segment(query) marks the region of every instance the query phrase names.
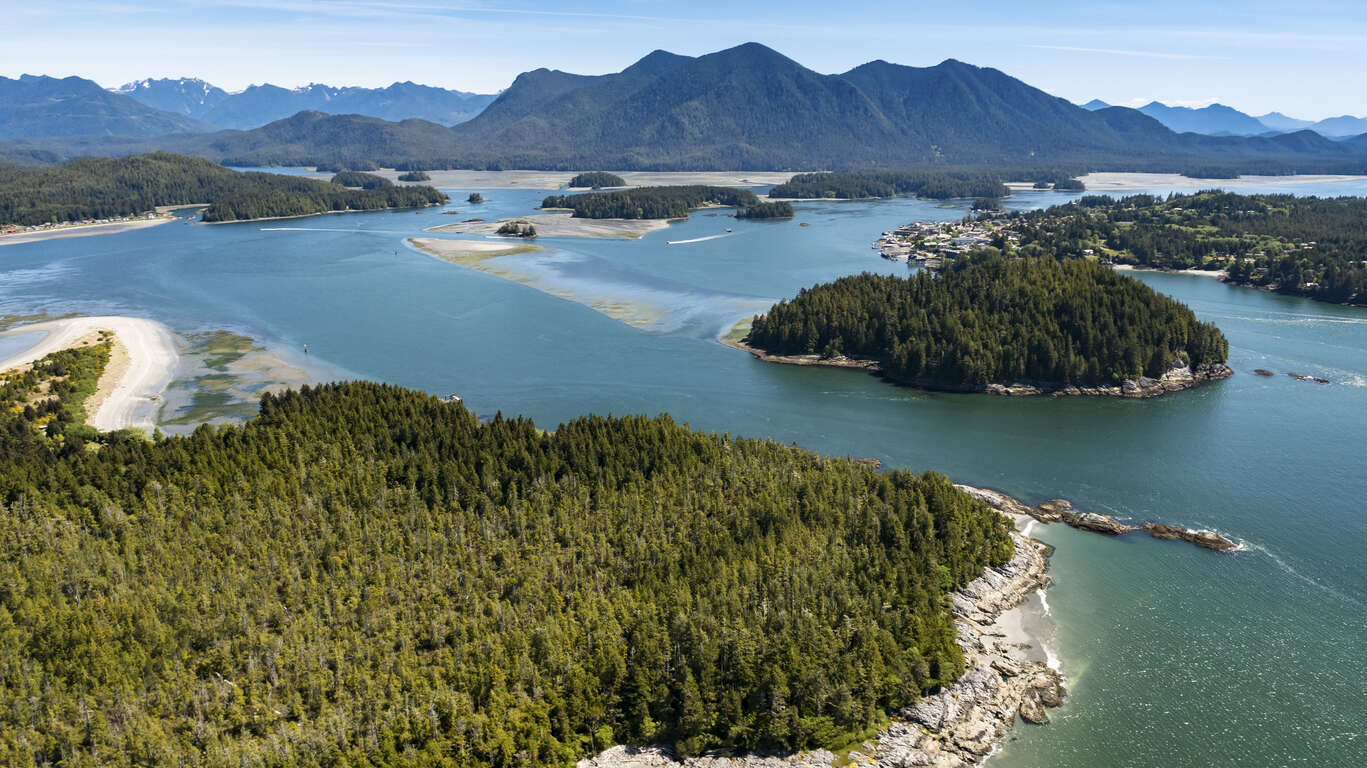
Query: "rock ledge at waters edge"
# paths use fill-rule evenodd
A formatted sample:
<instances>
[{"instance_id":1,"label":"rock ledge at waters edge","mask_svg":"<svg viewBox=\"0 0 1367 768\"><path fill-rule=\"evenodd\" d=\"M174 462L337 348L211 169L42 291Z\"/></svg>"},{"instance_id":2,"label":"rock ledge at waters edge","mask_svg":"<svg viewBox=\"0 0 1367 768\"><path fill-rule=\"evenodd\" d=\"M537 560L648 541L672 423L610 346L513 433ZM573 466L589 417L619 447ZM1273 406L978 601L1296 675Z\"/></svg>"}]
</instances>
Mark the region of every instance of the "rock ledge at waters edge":
<instances>
[{"instance_id":1,"label":"rock ledge at waters edge","mask_svg":"<svg viewBox=\"0 0 1367 768\"><path fill-rule=\"evenodd\" d=\"M1065 499L1054 499L1031 507L996 491L960 485L960 489L996 508L1020 516L1027 516L1043 523L1062 522L1074 528L1113 536L1117 536L1141 529L1156 539L1167 540L1183 540L1202 548L1218 551L1230 551L1239 548L1235 542L1215 531L1187 529L1171 525L1146 521L1136 528L1107 515L1089 512L1074 512L1071 502Z\"/></svg>"},{"instance_id":2,"label":"rock ledge at waters edge","mask_svg":"<svg viewBox=\"0 0 1367 768\"><path fill-rule=\"evenodd\" d=\"M967 671L956 683L895 714L892 725L848 754L852 764L890 768L929 766L936 768L963 768L979 764L1007 734L1019 713L1027 722L1048 722L1043 708L1060 706L1065 693L1059 673L1042 662L1027 658L1027 645L1009 641L997 622L1004 611L1021 603L1032 592L1047 585L1046 571L1051 547L1014 531L1015 556L1004 565L989 569L951 597ZM759 754L681 758L664 746L636 747L619 745L578 763L578 768L813 768L833 766L836 756L821 749L797 754ZM1015 522L1030 507L993 491L986 495L973 494Z\"/></svg>"}]
</instances>

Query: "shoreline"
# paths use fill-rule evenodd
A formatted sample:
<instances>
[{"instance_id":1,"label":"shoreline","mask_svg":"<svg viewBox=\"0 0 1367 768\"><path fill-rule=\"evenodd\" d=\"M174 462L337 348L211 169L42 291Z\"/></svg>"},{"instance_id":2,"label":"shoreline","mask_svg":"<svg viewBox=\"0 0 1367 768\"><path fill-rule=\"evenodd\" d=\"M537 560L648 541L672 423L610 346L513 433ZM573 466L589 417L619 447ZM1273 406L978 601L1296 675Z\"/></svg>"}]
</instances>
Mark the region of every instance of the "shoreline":
<instances>
[{"instance_id":1,"label":"shoreline","mask_svg":"<svg viewBox=\"0 0 1367 768\"><path fill-rule=\"evenodd\" d=\"M789 365L824 367L863 371L883 378L891 384L925 391L961 394L983 394L1006 397L1113 397L1131 399L1146 399L1191 389L1232 376L1235 372L1226 364L1175 367L1158 378L1143 377L1113 385L1082 386L1078 385L1033 382L991 383L980 385L947 386L928 382L908 383L887 378L879 361L872 358L843 356L825 359L816 354L794 355L776 355L752 346L735 336L739 323L717 339L722 344L748 352L755 358L765 362Z\"/></svg>"},{"instance_id":2,"label":"shoreline","mask_svg":"<svg viewBox=\"0 0 1367 768\"><path fill-rule=\"evenodd\" d=\"M286 216L264 217L245 219L235 219L207 222L203 221L193 222L200 225L209 226L298 219L321 215L367 213L393 211L416 210L444 205L443 203L433 203L428 205L416 206L392 207L369 209L358 209L332 210Z\"/></svg>"},{"instance_id":3,"label":"shoreline","mask_svg":"<svg viewBox=\"0 0 1367 768\"><path fill-rule=\"evenodd\" d=\"M1191 268L1185 269L1170 269L1127 264L1111 264L1112 269L1116 271L1129 272L1147 272L1163 274L1176 274L1218 278L1223 281L1228 277L1228 272L1224 270L1203 270Z\"/></svg>"},{"instance_id":4,"label":"shoreline","mask_svg":"<svg viewBox=\"0 0 1367 768\"><path fill-rule=\"evenodd\" d=\"M981 765L996 752L1018 719L1043 723L1049 720L1043 709L1059 706L1066 694L1056 655L1028 630L1027 599L1048 586L1047 567L1053 547L1028 536L1033 518L1019 511L1029 507L1011 497L962 485L955 485L1011 521L1014 555L1005 565L986 568L981 575L951 595L958 642L965 656L965 672L955 683L893 714L892 722L873 739L858 745L842 759L824 748L796 754L747 754L738 756L681 758L665 746L637 747L619 745L577 762L577 768L826 768L845 763L892 768L931 766L938 768L967 768Z\"/></svg>"},{"instance_id":5,"label":"shoreline","mask_svg":"<svg viewBox=\"0 0 1367 768\"><path fill-rule=\"evenodd\" d=\"M179 361L174 335L161 323L141 318L117 316L93 316L58 319L12 327L0 334L4 336L41 332L47 334L28 348L0 361L0 371L31 363L54 352L71 347L82 337L100 331L110 331L114 336L116 355L112 353L106 376L102 375L96 393L89 402L96 407L88 410L87 424L105 432L132 427L150 432L155 428L155 416Z\"/></svg>"},{"instance_id":6,"label":"shoreline","mask_svg":"<svg viewBox=\"0 0 1367 768\"><path fill-rule=\"evenodd\" d=\"M48 240L114 234L148 228L175 221L177 217L169 215L160 215L150 219L146 218L91 224L80 224L53 227L49 229L33 231L25 231L7 234L0 234L0 246L44 241Z\"/></svg>"}]
</instances>

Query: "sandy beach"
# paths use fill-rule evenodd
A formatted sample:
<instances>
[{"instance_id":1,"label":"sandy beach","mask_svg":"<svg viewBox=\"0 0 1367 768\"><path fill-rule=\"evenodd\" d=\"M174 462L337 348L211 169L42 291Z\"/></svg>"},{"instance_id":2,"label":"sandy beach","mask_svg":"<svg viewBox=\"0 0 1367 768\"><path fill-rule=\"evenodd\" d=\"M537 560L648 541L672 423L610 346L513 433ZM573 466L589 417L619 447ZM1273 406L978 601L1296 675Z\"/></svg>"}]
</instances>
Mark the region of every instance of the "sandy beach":
<instances>
[{"instance_id":1,"label":"sandy beach","mask_svg":"<svg viewBox=\"0 0 1367 768\"><path fill-rule=\"evenodd\" d=\"M1260 187L1334 183L1358 181L1367 178L1367 176L1337 175L1247 176L1234 179L1206 179L1192 178L1176 174L1117 172L1099 172L1080 177L1088 192L1129 191L1137 192L1157 188L1192 191L1217 187L1227 189L1255 186Z\"/></svg>"},{"instance_id":2,"label":"sandy beach","mask_svg":"<svg viewBox=\"0 0 1367 768\"><path fill-rule=\"evenodd\" d=\"M450 170L428 170L429 181L411 183L438 187L498 189L518 188L544 190L557 190L563 188L577 172L518 170L496 171ZM752 186L782 183L788 181L796 172L782 171L700 171L696 172L614 172L631 186L681 185ZM371 172L402 184L396 179L400 173L392 168ZM310 177L327 180L334 174L315 172Z\"/></svg>"},{"instance_id":3,"label":"sandy beach","mask_svg":"<svg viewBox=\"0 0 1367 768\"><path fill-rule=\"evenodd\" d=\"M30 348L0 361L0 371L33 362L53 352L70 347L83 337L104 330L113 332L116 339L114 354L91 403L89 424L102 431L109 431L130 427L152 430L159 403L179 360L174 337L165 326L147 319L115 316L98 316L53 320L21 326L5 331L4 336L44 331L45 336Z\"/></svg>"},{"instance_id":4,"label":"sandy beach","mask_svg":"<svg viewBox=\"0 0 1367 768\"><path fill-rule=\"evenodd\" d=\"M156 226L176 220L173 216L161 216L151 219L138 219L100 224L65 226L46 230L8 234L0 234L0 245L9 245L57 239L113 234Z\"/></svg>"},{"instance_id":5,"label":"sandy beach","mask_svg":"<svg viewBox=\"0 0 1367 768\"><path fill-rule=\"evenodd\" d=\"M515 237L504 240L459 240L432 238L408 238L407 242L422 251L454 263L464 263L469 261L540 250L541 246L528 243Z\"/></svg>"},{"instance_id":6,"label":"sandy beach","mask_svg":"<svg viewBox=\"0 0 1367 768\"><path fill-rule=\"evenodd\" d=\"M1189 269L1175 270L1154 268L1125 264L1114 264L1113 269L1117 271L1136 272L1154 272L1170 274L1178 274L1220 278L1222 279L1229 274L1223 270L1211 270Z\"/></svg>"},{"instance_id":7,"label":"sandy beach","mask_svg":"<svg viewBox=\"0 0 1367 768\"><path fill-rule=\"evenodd\" d=\"M574 218L569 212L556 212L519 217L511 220L528 222L535 227L539 236L559 237L614 238L636 239L655 231L669 227L668 219L600 219ZM426 231L454 234L477 234L490 235L495 234L502 223L510 220L506 219L498 221L460 222L430 228Z\"/></svg>"}]
</instances>

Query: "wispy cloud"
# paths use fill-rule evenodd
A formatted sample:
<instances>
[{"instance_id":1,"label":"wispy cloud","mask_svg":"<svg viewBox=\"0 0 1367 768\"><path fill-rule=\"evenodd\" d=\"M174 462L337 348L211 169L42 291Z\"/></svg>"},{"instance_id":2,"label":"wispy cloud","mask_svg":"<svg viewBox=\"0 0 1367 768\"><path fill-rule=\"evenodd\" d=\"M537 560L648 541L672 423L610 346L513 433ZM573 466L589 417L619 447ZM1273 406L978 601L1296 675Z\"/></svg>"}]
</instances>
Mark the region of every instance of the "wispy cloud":
<instances>
[{"instance_id":1,"label":"wispy cloud","mask_svg":"<svg viewBox=\"0 0 1367 768\"><path fill-rule=\"evenodd\" d=\"M1157 51L1146 51L1126 49L1099 48L1057 45L1033 44L1029 48L1075 52L1103 54L1107 55L1176 60L1217 60L1226 59L1229 57L1197 54L1180 53Z\"/></svg>"}]
</instances>

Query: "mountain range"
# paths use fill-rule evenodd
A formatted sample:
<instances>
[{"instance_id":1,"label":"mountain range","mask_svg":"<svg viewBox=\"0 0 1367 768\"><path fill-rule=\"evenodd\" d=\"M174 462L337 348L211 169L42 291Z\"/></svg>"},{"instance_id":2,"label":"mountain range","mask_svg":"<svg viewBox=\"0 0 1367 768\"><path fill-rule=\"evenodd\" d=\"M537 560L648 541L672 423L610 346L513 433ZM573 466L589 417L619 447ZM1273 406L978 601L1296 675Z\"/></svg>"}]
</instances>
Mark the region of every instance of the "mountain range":
<instances>
[{"instance_id":1,"label":"mountain range","mask_svg":"<svg viewBox=\"0 0 1367 768\"><path fill-rule=\"evenodd\" d=\"M1310 130L1329 138L1344 138L1367 133L1367 119L1348 115L1316 121L1293 118L1276 111L1255 117L1231 107L1217 103L1199 108L1166 105L1157 101L1152 101L1137 110L1158 120L1173 131L1218 136L1252 136ZM1094 99L1081 106L1094 111L1111 107L1107 103L1098 99Z\"/></svg>"},{"instance_id":2,"label":"mountain range","mask_svg":"<svg viewBox=\"0 0 1367 768\"><path fill-rule=\"evenodd\" d=\"M232 165L376 165L425 169L452 168L807 170L825 168L979 165L1182 171L1199 168L1241 172L1357 172L1367 169L1367 141L1331 141L1309 130L1270 136L1213 136L1176 132L1142 111L1119 107L1085 109L1000 72L950 59L931 67L909 67L876 60L840 74L820 74L764 46L752 42L696 58L656 50L619 73L585 76L542 68L522 74L475 118L453 126L412 118L396 122L375 117L310 110L252 129L120 138L106 135L7 142L0 151L12 160L47 161L82 154L125 154L161 150L196 155ZM227 101L209 85L189 80L129 89L181 112L175 119L221 115Z\"/></svg>"},{"instance_id":3,"label":"mountain range","mask_svg":"<svg viewBox=\"0 0 1367 768\"><path fill-rule=\"evenodd\" d=\"M184 115L173 114L107 91L94 82L77 77L55 78L44 76L22 75L16 79L0 77L0 140L24 137L60 137L85 134L128 136L154 136L178 132L212 130L211 126Z\"/></svg>"},{"instance_id":4,"label":"mountain range","mask_svg":"<svg viewBox=\"0 0 1367 768\"><path fill-rule=\"evenodd\" d=\"M417 118L450 126L471 119L495 99L495 95L470 93L399 81L385 88L338 87L316 84L290 89L268 84L250 86L241 92L231 93L197 78L146 79L126 84L113 91L150 107L186 116L218 128L251 129L308 110L332 114L358 114L394 121Z\"/></svg>"}]
</instances>

